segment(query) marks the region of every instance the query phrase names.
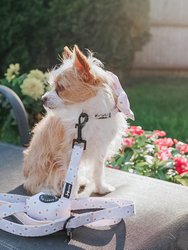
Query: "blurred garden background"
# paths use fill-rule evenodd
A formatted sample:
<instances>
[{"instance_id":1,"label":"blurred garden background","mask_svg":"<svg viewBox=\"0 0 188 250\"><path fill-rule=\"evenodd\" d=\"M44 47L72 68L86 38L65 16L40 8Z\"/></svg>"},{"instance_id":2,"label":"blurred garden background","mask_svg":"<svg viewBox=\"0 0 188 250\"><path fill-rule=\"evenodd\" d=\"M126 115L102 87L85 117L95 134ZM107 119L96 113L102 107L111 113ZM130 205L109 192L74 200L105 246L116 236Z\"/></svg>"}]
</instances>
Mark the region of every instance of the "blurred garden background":
<instances>
[{"instance_id":1,"label":"blurred garden background","mask_svg":"<svg viewBox=\"0 0 188 250\"><path fill-rule=\"evenodd\" d=\"M95 0L33 0L29 1L19 0L0 0L1 4L0 13L0 84L10 87L17 93L23 102L29 117L30 129L41 119L44 112L40 99L43 93L48 89L46 72L61 62L57 59L65 46L73 47L75 43L87 54L87 48L94 52L96 57L104 63L106 69L110 70L118 75L124 88L128 95L136 120L129 123L134 126L141 126L145 131L164 130L169 137L188 144L188 35L188 18L187 14L188 2L184 0ZM19 138L18 131L10 104L0 95L0 141L19 145ZM186 157L186 166L188 172L188 161Z\"/></svg>"}]
</instances>

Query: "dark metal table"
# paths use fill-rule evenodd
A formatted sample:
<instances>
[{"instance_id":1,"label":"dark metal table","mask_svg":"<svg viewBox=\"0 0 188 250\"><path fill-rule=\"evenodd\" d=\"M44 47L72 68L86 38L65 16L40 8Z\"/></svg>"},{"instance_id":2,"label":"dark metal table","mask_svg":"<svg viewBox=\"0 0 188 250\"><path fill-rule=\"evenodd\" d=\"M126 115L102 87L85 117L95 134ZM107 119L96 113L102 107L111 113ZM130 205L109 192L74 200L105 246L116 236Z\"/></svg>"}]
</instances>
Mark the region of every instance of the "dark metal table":
<instances>
[{"instance_id":1,"label":"dark metal table","mask_svg":"<svg viewBox=\"0 0 188 250\"><path fill-rule=\"evenodd\" d=\"M0 250L9 249L16 250L51 249L55 250L64 249L79 249L122 250L126 249L131 250L140 250L144 249L149 250L155 249L156 250L188 250L188 188L178 185L158 180L126 173L121 171L110 169L106 169L106 176L109 182L116 187L116 191L108 195L112 197L122 197L135 202L137 216L131 217L108 230L106 229L94 230L83 227L74 230L73 237L69 244L64 242L65 238L64 232L59 232L51 236L35 238L24 238L16 236L0 231ZM22 148L4 144L0 144L0 192L10 191L22 183L21 170L22 152ZM21 186L12 192L21 193L25 192Z\"/></svg>"}]
</instances>

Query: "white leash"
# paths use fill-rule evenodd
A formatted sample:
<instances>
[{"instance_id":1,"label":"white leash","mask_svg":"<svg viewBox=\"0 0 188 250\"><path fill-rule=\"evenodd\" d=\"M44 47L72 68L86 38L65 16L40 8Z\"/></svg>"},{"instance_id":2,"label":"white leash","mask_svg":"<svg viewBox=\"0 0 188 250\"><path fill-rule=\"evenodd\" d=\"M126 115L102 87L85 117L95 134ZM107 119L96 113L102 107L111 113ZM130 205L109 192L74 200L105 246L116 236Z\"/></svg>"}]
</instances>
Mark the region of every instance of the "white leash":
<instances>
[{"instance_id":1,"label":"white leash","mask_svg":"<svg viewBox=\"0 0 188 250\"><path fill-rule=\"evenodd\" d=\"M58 199L56 196L40 193L30 197L26 196L11 194L0 194L0 229L16 235L31 237L37 237L51 234L64 229L67 231L67 235L70 239L72 234L71 229L79 227L83 225L90 227L108 226L111 225L116 224L124 218L134 215L134 205L132 202L121 199L95 197L83 198L77 199L73 198L75 194L75 183L78 169L83 152L86 147L86 141L82 139L81 131L88 119L87 114L82 113L79 118L79 123L77 124L78 130L78 138L73 141L73 149L69 165L61 198ZM7 218L9 215L14 215L21 223L10 222Z\"/></svg>"}]
</instances>

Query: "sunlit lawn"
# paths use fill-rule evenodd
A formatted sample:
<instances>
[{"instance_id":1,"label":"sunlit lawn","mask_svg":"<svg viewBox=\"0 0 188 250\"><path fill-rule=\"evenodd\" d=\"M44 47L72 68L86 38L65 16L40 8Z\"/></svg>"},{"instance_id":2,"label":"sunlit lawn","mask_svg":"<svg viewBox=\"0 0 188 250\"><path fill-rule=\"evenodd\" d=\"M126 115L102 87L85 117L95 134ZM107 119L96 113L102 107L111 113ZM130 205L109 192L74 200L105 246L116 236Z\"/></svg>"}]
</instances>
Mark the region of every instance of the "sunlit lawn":
<instances>
[{"instance_id":1,"label":"sunlit lawn","mask_svg":"<svg viewBox=\"0 0 188 250\"><path fill-rule=\"evenodd\" d=\"M125 89L129 97L131 104L132 110L134 111L136 120L135 122L131 122L132 125L138 125L142 126L146 130L150 130L159 129L167 131L167 136L188 142L188 78L176 78L157 77L151 78L131 79L127 81L127 84L125 84Z\"/></svg>"}]
</instances>

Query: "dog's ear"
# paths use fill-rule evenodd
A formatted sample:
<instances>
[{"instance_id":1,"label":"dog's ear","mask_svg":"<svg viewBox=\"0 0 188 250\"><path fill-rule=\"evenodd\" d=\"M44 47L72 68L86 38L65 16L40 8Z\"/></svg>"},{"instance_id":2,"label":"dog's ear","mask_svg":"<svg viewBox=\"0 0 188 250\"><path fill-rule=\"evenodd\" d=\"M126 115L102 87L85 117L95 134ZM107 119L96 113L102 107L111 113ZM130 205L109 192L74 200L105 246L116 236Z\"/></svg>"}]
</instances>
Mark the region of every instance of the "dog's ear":
<instances>
[{"instance_id":1,"label":"dog's ear","mask_svg":"<svg viewBox=\"0 0 188 250\"><path fill-rule=\"evenodd\" d=\"M76 44L74 47L73 54L74 52L74 66L75 68L86 83L87 81L88 83L92 81L93 82L94 77L91 73L90 70L90 66L87 58L80 50Z\"/></svg>"},{"instance_id":2,"label":"dog's ear","mask_svg":"<svg viewBox=\"0 0 188 250\"><path fill-rule=\"evenodd\" d=\"M71 50L66 46L65 46L63 51L62 54L64 60L71 58L72 58L73 54Z\"/></svg>"}]
</instances>

